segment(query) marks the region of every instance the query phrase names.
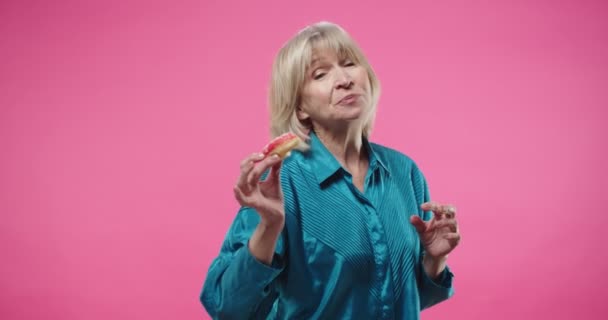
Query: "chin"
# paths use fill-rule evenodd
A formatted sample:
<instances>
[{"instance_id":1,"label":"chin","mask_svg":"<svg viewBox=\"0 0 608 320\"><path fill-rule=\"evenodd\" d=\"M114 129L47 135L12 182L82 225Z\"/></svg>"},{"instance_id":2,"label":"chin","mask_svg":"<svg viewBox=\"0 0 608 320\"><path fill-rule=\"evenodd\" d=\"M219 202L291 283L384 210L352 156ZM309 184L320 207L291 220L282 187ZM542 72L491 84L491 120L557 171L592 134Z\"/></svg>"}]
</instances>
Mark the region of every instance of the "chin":
<instances>
[{"instance_id":1,"label":"chin","mask_svg":"<svg viewBox=\"0 0 608 320\"><path fill-rule=\"evenodd\" d=\"M341 118L342 120L351 123L362 122L365 118L363 114L361 113L354 115L345 115L342 117Z\"/></svg>"}]
</instances>

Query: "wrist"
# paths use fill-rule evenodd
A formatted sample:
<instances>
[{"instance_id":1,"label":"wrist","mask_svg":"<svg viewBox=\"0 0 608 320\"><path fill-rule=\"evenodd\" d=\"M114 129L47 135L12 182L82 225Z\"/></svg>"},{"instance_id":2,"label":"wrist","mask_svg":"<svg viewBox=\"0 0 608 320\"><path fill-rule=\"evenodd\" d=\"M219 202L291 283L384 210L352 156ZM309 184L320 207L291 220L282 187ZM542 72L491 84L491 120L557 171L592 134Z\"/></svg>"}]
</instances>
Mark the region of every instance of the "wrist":
<instances>
[{"instance_id":1,"label":"wrist","mask_svg":"<svg viewBox=\"0 0 608 320\"><path fill-rule=\"evenodd\" d=\"M259 227L261 232L268 233L280 233L284 227L285 221L284 215L276 215L278 216L274 216L271 218L262 218L259 223Z\"/></svg>"},{"instance_id":2,"label":"wrist","mask_svg":"<svg viewBox=\"0 0 608 320\"><path fill-rule=\"evenodd\" d=\"M445 269L447 262L447 255L436 257L425 255L423 258L423 266L424 270L431 279L435 280L439 278L439 277Z\"/></svg>"},{"instance_id":3,"label":"wrist","mask_svg":"<svg viewBox=\"0 0 608 320\"><path fill-rule=\"evenodd\" d=\"M260 221L260 222L253 233L248 244L249 250L254 257L259 261L267 265L271 265L273 260L277 242L283 229L283 224L268 224L264 221Z\"/></svg>"}]
</instances>

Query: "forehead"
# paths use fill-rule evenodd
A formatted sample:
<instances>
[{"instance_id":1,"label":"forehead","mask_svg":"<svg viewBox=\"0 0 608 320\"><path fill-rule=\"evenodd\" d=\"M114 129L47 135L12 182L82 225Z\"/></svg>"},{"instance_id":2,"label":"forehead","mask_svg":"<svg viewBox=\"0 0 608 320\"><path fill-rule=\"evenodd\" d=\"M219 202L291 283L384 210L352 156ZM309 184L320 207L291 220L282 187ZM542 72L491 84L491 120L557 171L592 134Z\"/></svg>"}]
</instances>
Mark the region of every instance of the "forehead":
<instances>
[{"instance_id":1,"label":"forehead","mask_svg":"<svg viewBox=\"0 0 608 320\"><path fill-rule=\"evenodd\" d=\"M338 44L329 44L324 41L313 44L310 48L307 61L307 65L310 66L323 62L346 59L357 60L357 57L353 49L349 47L344 44L336 43Z\"/></svg>"},{"instance_id":2,"label":"forehead","mask_svg":"<svg viewBox=\"0 0 608 320\"><path fill-rule=\"evenodd\" d=\"M340 58L339 53L329 49L325 48L320 48L322 49L312 49L310 64L313 65L317 63L334 60L336 60Z\"/></svg>"}]
</instances>

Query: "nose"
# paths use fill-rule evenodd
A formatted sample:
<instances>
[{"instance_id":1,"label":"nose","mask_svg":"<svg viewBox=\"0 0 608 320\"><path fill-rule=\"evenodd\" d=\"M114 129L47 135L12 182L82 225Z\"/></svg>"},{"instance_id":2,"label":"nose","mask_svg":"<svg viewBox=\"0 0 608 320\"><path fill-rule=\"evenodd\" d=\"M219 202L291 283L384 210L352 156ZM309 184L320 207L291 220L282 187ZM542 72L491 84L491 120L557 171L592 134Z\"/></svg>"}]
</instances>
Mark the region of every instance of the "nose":
<instances>
[{"instance_id":1,"label":"nose","mask_svg":"<svg viewBox=\"0 0 608 320\"><path fill-rule=\"evenodd\" d=\"M353 85L353 81L352 78L348 72L342 68L340 68L336 79L336 88L348 89Z\"/></svg>"}]
</instances>

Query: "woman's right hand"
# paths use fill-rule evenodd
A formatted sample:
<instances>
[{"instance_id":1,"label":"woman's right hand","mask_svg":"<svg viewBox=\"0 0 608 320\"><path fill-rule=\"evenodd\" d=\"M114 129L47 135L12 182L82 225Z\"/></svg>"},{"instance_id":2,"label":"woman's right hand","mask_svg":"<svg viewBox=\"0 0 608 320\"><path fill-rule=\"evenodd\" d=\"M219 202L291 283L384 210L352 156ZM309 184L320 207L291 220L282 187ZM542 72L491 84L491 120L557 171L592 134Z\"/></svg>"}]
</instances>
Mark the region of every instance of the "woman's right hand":
<instances>
[{"instance_id":1,"label":"woman's right hand","mask_svg":"<svg viewBox=\"0 0 608 320\"><path fill-rule=\"evenodd\" d=\"M241 172L234 190L235 196L240 205L255 208L261 219L261 223L267 227L276 228L282 230L284 224L285 218L283 196L280 179L280 171L282 160L276 155L264 158L264 155L260 153L254 153L241 162L240 170ZM269 167L271 170L264 181L259 181L262 175Z\"/></svg>"}]
</instances>

